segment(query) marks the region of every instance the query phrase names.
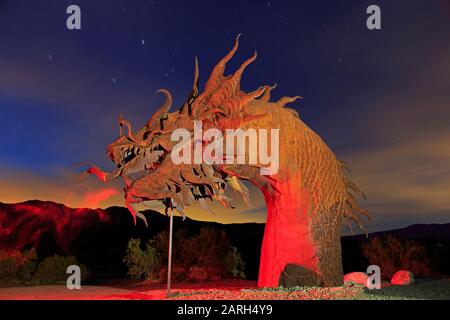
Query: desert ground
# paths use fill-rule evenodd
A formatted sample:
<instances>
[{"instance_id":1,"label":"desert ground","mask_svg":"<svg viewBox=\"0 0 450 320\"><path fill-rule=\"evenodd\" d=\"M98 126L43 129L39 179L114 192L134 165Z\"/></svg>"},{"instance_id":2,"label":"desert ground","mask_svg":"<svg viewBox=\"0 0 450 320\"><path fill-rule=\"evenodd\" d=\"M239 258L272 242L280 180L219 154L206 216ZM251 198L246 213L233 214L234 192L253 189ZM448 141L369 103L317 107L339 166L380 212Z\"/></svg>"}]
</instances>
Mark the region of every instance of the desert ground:
<instances>
[{"instance_id":1,"label":"desert ground","mask_svg":"<svg viewBox=\"0 0 450 320\"><path fill-rule=\"evenodd\" d=\"M206 283L175 283L172 288L170 297L166 296L165 285L148 282L115 281L96 285L85 285L79 290L68 290L65 285L12 287L0 288L0 300L158 300L169 299L192 300L299 300L342 300L385 300L450 299L450 279L418 279L414 284L406 286L388 286L378 290L369 290L359 285L347 285L343 287L329 288L307 287L301 287L286 289L259 289L254 281L235 280L210 282Z\"/></svg>"}]
</instances>

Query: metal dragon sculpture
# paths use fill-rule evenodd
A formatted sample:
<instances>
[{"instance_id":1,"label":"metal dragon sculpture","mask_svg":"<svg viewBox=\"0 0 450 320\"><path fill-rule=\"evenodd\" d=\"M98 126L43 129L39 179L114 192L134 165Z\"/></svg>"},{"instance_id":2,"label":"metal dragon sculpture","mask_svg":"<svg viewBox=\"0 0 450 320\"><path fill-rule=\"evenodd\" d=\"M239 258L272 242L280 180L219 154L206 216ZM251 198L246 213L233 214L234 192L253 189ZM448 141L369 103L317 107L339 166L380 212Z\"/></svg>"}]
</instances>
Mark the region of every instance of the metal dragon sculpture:
<instances>
[{"instance_id":1,"label":"metal dragon sculpture","mask_svg":"<svg viewBox=\"0 0 450 320\"><path fill-rule=\"evenodd\" d=\"M237 51L239 40L238 36L232 49L214 68L201 94L198 87L199 69L196 59L194 82L192 92L184 105L174 112L169 112L172 104L172 95L165 89L160 90L166 97L165 104L156 111L143 128L133 132L131 123L120 116L119 121L121 136L108 147L108 155L117 167L113 172L107 173L93 165L85 173L94 174L104 181L122 177L125 183L125 202L135 221L137 216L145 220L144 215L135 209L135 204L158 200L168 209L174 209L184 216L183 208L197 202L205 207L207 201L217 200L229 208L231 203L225 192L226 187L239 191L248 202L248 189L241 181L246 180L258 187L263 193L267 207L267 218L261 252L258 286L263 287L276 287L280 285L307 285L340 286L343 280L340 239L341 226L345 221L350 227L352 221L362 228L361 215L370 218L369 213L360 207L351 191L364 197L363 193L344 174L345 165L340 162L319 136L303 123L296 111L285 107L301 97L284 97L277 101L271 101L271 92L276 86L263 86L248 94L240 89L240 79L246 67L256 59L256 53L242 64L232 75L224 76L226 64ZM172 133L177 127L194 131L194 121L202 121L204 128L217 128L222 131L232 128L279 128L279 171L273 175L260 175L261 165L215 163L187 164L174 164L170 156L176 143L171 138Z\"/></svg>"}]
</instances>

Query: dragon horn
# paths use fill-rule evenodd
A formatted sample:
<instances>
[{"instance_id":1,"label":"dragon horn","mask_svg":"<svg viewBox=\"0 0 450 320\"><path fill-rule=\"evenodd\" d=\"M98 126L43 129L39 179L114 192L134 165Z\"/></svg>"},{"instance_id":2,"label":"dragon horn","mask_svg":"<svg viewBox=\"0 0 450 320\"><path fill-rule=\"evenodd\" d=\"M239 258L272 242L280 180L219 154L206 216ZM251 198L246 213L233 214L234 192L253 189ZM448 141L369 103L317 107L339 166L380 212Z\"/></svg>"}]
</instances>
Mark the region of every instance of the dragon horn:
<instances>
[{"instance_id":1,"label":"dragon horn","mask_svg":"<svg viewBox=\"0 0 450 320\"><path fill-rule=\"evenodd\" d=\"M222 77L225 70L226 64L232 57L233 57L237 50L239 45L239 39L241 35L239 33L235 40L235 43L233 47L229 53L220 60L214 68L208 81L209 82L215 82L221 75Z\"/></svg>"},{"instance_id":2,"label":"dragon horn","mask_svg":"<svg viewBox=\"0 0 450 320\"><path fill-rule=\"evenodd\" d=\"M190 112L190 108L192 104L198 95L199 89L198 90L199 84L199 65L197 57L195 57L195 62L194 79L192 91L191 95L189 96L187 101L182 107L180 111L181 114L188 115Z\"/></svg>"},{"instance_id":3,"label":"dragon horn","mask_svg":"<svg viewBox=\"0 0 450 320\"><path fill-rule=\"evenodd\" d=\"M127 120L124 119L122 113L119 117L119 121L120 131L121 137L123 134L122 126L125 125L128 129L128 134L126 135L128 139L129 139L134 142L137 142L137 138L136 140L132 135L132 128L131 123Z\"/></svg>"},{"instance_id":4,"label":"dragon horn","mask_svg":"<svg viewBox=\"0 0 450 320\"><path fill-rule=\"evenodd\" d=\"M223 57L216 65L213 69L208 80L205 85L203 92L192 106L192 114L197 115L197 109L204 99L206 97L217 88L218 84L223 80L226 66L226 63L233 57L237 50L239 45L239 37L242 35L240 34L236 37L235 42L233 47L228 54Z\"/></svg>"},{"instance_id":5,"label":"dragon horn","mask_svg":"<svg viewBox=\"0 0 450 320\"><path fill-rule=\"evenodd\" d=\"M199 76L199 65L197 57L195 57L195 64L194 79L193 88L192 97L190 98L194 98L198 96L198 92Z\"/></svg>"},{"instance_id":6,"label":"dragon horn","mask_svg":"<svg viewBox=\"0 0 450 320\"><path fill-rule=\"evenodd\" d=\"M146 124L147 128L150 128L154 122L160 118L161 116L169 111L172 105L173 101L172 95L171 94L168 90L164 89L160 89L156 92L159 93L163 93L166 97L166 99L163 105L154 114Z\"/></svg>"},{"instance_id":7,"label":"dragon horn","mask_svg":"<svg viewBox=\"0 0 450 320\"><path fill-rule=\"evenodd\" d=\"M123 130L122 126L123 114L120 114L119 117L118 121L119 125L120 133L120 137L124 136L123 135Z\"/></svg>"},{"instance_id":8,"label":"dragon horn","mask_svg":"<svg viewBox=\"0 0 450 320\"><path fill-rule=\"evenodd\" d=\"M245 70L250 64L256 60L257 56L257 52L255 51L252 57L251 57L245 61L233 75L231 81L234 82L235 86L235 90L239 91L239 86L242 75Z\"/></svg>"}]
</instances>

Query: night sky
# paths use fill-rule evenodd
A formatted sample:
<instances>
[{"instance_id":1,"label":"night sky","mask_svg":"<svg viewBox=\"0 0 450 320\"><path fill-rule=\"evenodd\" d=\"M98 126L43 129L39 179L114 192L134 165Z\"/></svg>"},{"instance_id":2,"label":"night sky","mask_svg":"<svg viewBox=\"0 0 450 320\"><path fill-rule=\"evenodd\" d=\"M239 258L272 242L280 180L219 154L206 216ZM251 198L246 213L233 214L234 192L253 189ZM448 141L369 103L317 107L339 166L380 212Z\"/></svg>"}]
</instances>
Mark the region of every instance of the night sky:
<instances>
[{"instance_id":1,"label":"night sky","mask_svg":"<svg viewBox=\"0 0 450 320\"><path fill-rule=\"evenodd\" d=\"M178 106L185 101L192 85L194 56L200 60L201 85L205 82L214 64L230 49L237 34L242 33L240 49L227 68L232 71L257 50L258 58L247 70L242 80L242 90L251 91L262 85L278 83L273 97L301 95L305 99L293 105L303 120L324 139L340 159L349 164L352 179L367 193L368 200L361 203L372 213L375 220L368 231L390 229L417 223L450 223L450 3L442 0L428 1L164 1L139 0L128 1L0 0L0 107L2 123L0 127L0 202L12 203L32 199L53 200L74 207L104 207L123 204L121 183L102 184L93 177L83 180L75 179L78 172L71 166L81 161L90 161L109 171L114 166L106 156L106 146L119 136L117 118L122 112L135 128L142 127L164 98L154 92L161 87L171 90ZM252 190L256 210L240 206L234 211L217 208L215 217L195 207L188 212L191 218L224 222L265 221L264 203L256 190ZM82 30L70 32L66 27L66 8L71 4L80 5L82 14ZM382 13L382 30L369 31L366 27L366 8L371 4L380 5Z\"/></svg>"}]
</instances>

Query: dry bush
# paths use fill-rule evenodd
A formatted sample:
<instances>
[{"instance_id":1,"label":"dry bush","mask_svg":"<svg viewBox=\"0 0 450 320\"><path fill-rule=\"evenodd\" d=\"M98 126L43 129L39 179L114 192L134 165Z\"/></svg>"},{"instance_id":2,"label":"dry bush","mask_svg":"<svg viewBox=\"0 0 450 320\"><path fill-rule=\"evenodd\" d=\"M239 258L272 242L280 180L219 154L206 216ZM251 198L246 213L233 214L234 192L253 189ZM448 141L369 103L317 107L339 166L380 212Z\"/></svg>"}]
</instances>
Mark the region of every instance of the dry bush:
<instances>
[{"instance_id":1,"label":"dry bush","mask_svg":"<svg viewBox=\"0 0 450 320\"><path fill-rule=\"evenodd\" d=\"M131 239L128 244L127 249L126 255L123 261L127 266L128 270L127 274L134 279L150 279L154 277L158 267L160 266L160 259L156 249L154 246L154 241L148 241L144 249L141 248L141 240L137 239Z\"/></svg>"},{"instance_id":2,"label":"dry bush","mask_svg":"<svg viewBox=\"0 0 450 320\"><path fill-rule=\"evenodd\" d=\"M4 251L0 251L0 285L8 285L22 283L27 283L33 280L33 279L37 264L37 258L36 253L34 249L22 253L22 252L17 251L8 252Z\"/></svg>"},{"instance_id":3,"label":"dry bush","mask_svg":"<svg viewBox=\"0 0 450 320\"><path fill-rule=\"evenodd\" d=\"M79 263L75 257L71 256L66 257L55 255L54 256L48 257L38 264L36 272L34 276L34 281L39 284L53 284L65 282L69 276L67 273L67 268L72 265L76 265L80 267L81 273L81 280L86 280L88 276L88 271L87 267Z\"/></svg>"},{"instance_id":4,"label":"dry bush","mask_svg":"<svg viewBox=\"0 0 450 320\"><path fill-rule=\"evenodd\" d=\"M49 257L40 262L38 262L37 256L35 250L31 249L32 250L24 252L14 251L10 252L0 251L0 285L13 285L36 284L52 284L60 282L65 282L69 276L66 272L69 265L76 265L80 266L81 272L81 279L84 280L88 277L88 271L86 267L78 263L75 257L67 257L57 256Z\"/></svg>"},{"instance_id":5,"label":"dry bush","mask_svg":"<svg viewBox=\"0 0 450 320\"><path fill-rule=\"evenodd\" d=\"M201 228L198 234L190 236L184 229L177 230L174 236L173 249L173 278L177 280L191 279L192 280L206 280L235 277L239 277L244 278L245 263L237 249L231 245L224 231L213 228ZM168 244L168 233L164 231L157 235L154 239L155 243L155 247L163 263L160 272L161 278L165 277L167 260Z\"/></svg>"},{"instance_id":6,"label":"dry bush","mask_svg":"<svg viewBox=\"0 0 450 320\"><path fill-rule=\"evenodd\" d=\"M429 252L426 247L415 241L409 240L401 240L389 235L387 236L373 238L366 243L362 245L362 251L364 256L370 265L376 265L380 266L381 272L384 277L390 278L397 270L409 270L419 277L426 277L430 276L431 272Z\"/></svg>"}]
</instances>

